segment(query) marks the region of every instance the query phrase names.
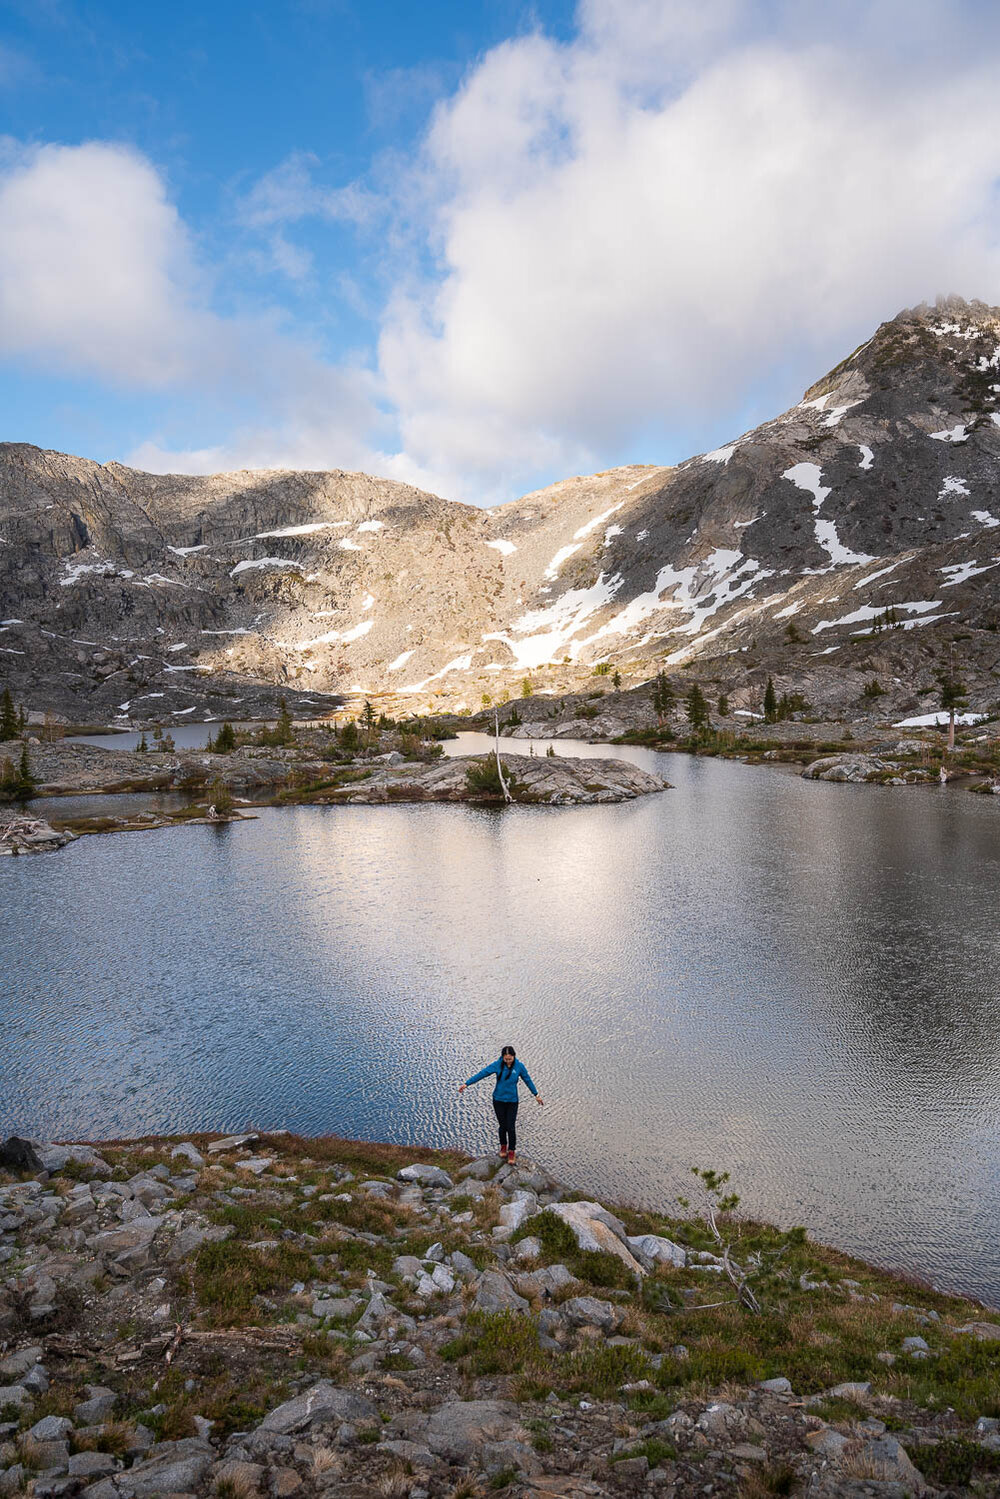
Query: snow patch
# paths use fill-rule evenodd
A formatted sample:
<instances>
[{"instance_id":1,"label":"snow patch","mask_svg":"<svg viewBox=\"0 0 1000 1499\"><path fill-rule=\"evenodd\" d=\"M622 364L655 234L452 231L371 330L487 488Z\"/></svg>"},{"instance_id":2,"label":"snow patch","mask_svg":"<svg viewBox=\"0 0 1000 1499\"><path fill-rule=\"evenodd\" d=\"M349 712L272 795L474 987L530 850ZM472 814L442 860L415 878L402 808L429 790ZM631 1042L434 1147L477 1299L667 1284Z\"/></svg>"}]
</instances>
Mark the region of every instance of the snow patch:
<instances>
[{"instance_id":1,"label":"snow patch","mask_svg":"<svg viewBox=\"0 0 1000 1499\"><path fill-rule=\"evenodd\" d=\"M76 583L80 578L90 574L96 574L102 576L113 575L116 570L113 564L109 562L99 562L95 563L66 564L66 573L59 581L61 586L69 586Z\"/></svg>"},{"instance_id":2,"label":"snow patch","mask_svg":"<svg viewBox=\"0 0 1000 1499\"><path fill-rule=\"evenodd\" d=\"M300 571L298 564L287 559L269 557L257 560L246 560L237 564L228 575L232 578L248 571L265 568L274 567L283 569Z\"/></svg>"},{"instance_id":3,"label":"snow patch","mask_svg":"<svg viewBox=\"0 0 1000 1499\"><path fill-rule=\"evenodd\" d=\"M413 649L402 653L386 668L388 672L394 672L403 668L416 652Z\"/></svg>"},{"instance_id":4,"label":"snow patch","mask_svg":"<svg viewBox=\"0 0 1000 1499\"><path fill-rule=\"evenodd\" d=\"M948 714L938 711L915 716L894 723L893 727L905 727L912 728L933 726L944 728L948 728L949 718ZM984 715L967 712L955 715L955 723L961 725L972 725L983 721Z\"/></svg>"},{"instance_id":5,"label":"snow patch","mask_svg":"<svg viewBox=\"0 0 1000 1499\"><path fill-rule=\"evenodd\" d=\"M966 430L966 424L957 424L954 428L935 433L929 434L931 439L951 443L959 443L967 441L969 435Z\"/></svg>"},{"instance_id":6,"label":"snow patch","mask_svg":"<svg viewBox=\"0 0 1000 1499\"><path fill-rule=\"evenodd\" d=\"M797 600L774 615L774 619L778 620L792 617L802 609L804 605L804 600Z\"/></svg>"},{"instance_id":7,"label":"snow patch","mask_svg":"<svg viewBox=\"0 0 1000 1499\"><path fill-rule=\"evenodd\" d=\"M376 532L385 528L385 523L378 520L368 520L358 525L357 532Z\"/></svg>"},{"instance_id":8,"label":"snow patch","mask_svg":"<svg viewBox=\"0 0 1000 1499\"><path fill-rule=\"evenodd\" d=\"M207 549L207 544L201 544L196 546L182 547L167 546L167 550L173 554L183 558L194 553Z\"/></svg>"},{"instance_id":9,"label":"snow patch","mask_svg":"<svg viewBox=\"0 0 1000 1499\"><path fill-rule=\"evenodd\" d=\"M617 503L579 528L574 534L573 540L578 541L590 534L593 530L623 507L625 501Z\"/></svg>"},{"instance_id":10,"label":"snow patch","mask_svg":"<svg viewBox=\"0 0 1000 1499\"><path fill-rule=\"evenodd\" d=\"M873 451L870 447L863 445L859 445L859 450L861 454L861 460L859 464L859 468L866 471L872 468L874 461L874 455Z\"/></svg>"},{"instance_id":11,"label":"snow patch","mask_svg":"<svg viewBox=\"0 0 1000 1499\"><path fill-rule=\"evenodd\" d=\"M864 606L838 619L821 621L811 630L814 635L829 628L849 624L871 621L884 615L885 607L877 608L870 606ZM905 610L915 614L921 614L940 607L940 600L901 603L888 606L895 610ZM904 627L911 622L903 622Z\"/></svg>"},{"instance_id":12,"label":"snow patch","mask_svg":"<svg viewBox=\"0 0 1000 1499\"><path fill-rule=\"evenodd\" d=\"M467 654L455 658L437 672L420 682L403 687L401 691L408 694L421 692L432 682L438 680L446 674L453 671L468 671L472 664L472 654Z\"/></svg>"},{"instance_id":13,"label":"snow patch","mask_svg":"<svg viewBox=\"0 0 1000 1499\"><path fill-rule=\"evenodd\" d=\"M909 558L901 558L895 562L868 575L853 585L854 590L862 589L877 580L893 572L904 561L912 560Z\"/></svg>"},{"instance_id":14,"label":"snow patch","mask_svg":"<svg viewBox=\"0 0 1000 1499\"><path fill-rule=\"evenodd\" d=\"M317 522L300 524L256 534L256 539L294 537L315 534L330 529L347 527L351 522L342 521L338 522Z\"/></svg>"},{"instance_id":15,"label":"snow patch","mask_svg":"<svg viewBox=\"0 0 1000 1499\"><path fill-rule=\"evenodd\" d=\"M722 447L702 455L702 461L725 464L729 462L736 450L738 444L734 444L726 447Z\"/></svg>"},{"instance_id":16,"label":"snow patch","mask_svg":"<svg viewBox=\"0 0 1000 1499\"><path fill-rule=\"evenodd\" d=\"M339 540L338 545L340 549L351 551L363 551L363 548L358 544L346 538Z\"/></svg>"},{"instance_id":17,"label":"snow patch","mask_svg":"<svg viewBox=\"0 0 1000 1499\"><path fill-rule=\"evenodd\" d=\"M501 539L487 541L485 545L499 551L503 556L508 556L517 551L516 545L509 540Z\"/></svg>"},{"instance_id":18,"label":"snow patch","mask_svg":"<svg viewBox=\"0 0 1000 1499\"><path fill-rule=\"evenodd\" d=\"M623 534L623 528L617 525L610 525L605 532L602 546L607 547L616 536Z\"/></svg>"},{"instance_id":19,"label":"snow patch","mask_svg":"<svg viewBox=\"0 0 1000 1499\"><path fill-rule=\"evenodd\" d=\"M832 566L867 564L877 559L869 555L853 552L841 543L834 522L820 519L818 513L821 507L832 491L831 487L822 485L822 469L814 463L802 462L783 472L782 477L813 496L814 526L817 541L830 557Z\"/></svg>"},{"instance_id":20,"label":"snow patch","mask_svg":"<svg viewBox=\"0 0 1000 1499\"><path fill-rule=\"evenodd\" d=\"M937 497L939 501L945 499L948 495L955 494L968 497L970 491L965 481L958 476L946 476Z\"/></svg>"},{"instance_id":21,"label":"snow patch","mask_svg":"<svg viewBox=\"0 0 1000 1499\"><path fill-rule=\"evenodd\" d=\"M951 587L959 585L978 575L985 573L998 565L1000 557L990 562L979 566L975 560L959 564L953 564L939 568L938 571L945 575L952 574L941 587Z\"/></svg>"},{"instance_id":22,"label":"snow patch","mask_svg":"<svg viewBox=\"0 0 1000 1499\"><path fill-rule=\"evenodd\" d=\"M551 560L544 572L544 576L553 580L557 578L560 567L571 556L582 549L581 545L571 545L560 548Z\"/></svg>"},{"instance_id":23,"label":"snow patch","mask_svg":"<svg viewBox=\"0 0 1000 1499\"><path fill-rule=\"evenodd\" d=\"M983 510L974 510L969 512L974 519L987 529L991 529L1000 526L1000 520L992 516L990 512Z\"/></svg>"}]
</instances>

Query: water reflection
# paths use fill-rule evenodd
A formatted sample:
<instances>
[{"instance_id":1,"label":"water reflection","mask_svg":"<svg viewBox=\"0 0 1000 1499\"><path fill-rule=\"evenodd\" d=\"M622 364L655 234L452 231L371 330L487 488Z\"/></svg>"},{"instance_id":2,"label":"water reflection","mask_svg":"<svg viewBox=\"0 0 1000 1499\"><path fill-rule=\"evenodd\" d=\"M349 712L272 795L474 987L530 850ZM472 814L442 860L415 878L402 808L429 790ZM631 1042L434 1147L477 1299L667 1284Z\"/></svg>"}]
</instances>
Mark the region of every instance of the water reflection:
<instances>
[{"instance_id":1,"label":"water reflection","mask_svg":"<svg viewBox=\"0 0 1000 1499\"><path fill-rule=\"evenodd\" d=\"M271 810L225 832L193 826L147 837L84 840L59 855L1 865L7 994L0 1002L0 1127L69 1134L265 1124L487 1147L492 1137L487 1093L458 1102L454 1084L511 1039L550 1103L523 1111L524 1146L585 1187L668 1205L694 1163L730 1168L750 1212L808 1224L817 1235L874 1258L922 1269L943 1283L1000 1299L1000 1250L995 1241L1000 1043L997 1037L996 807L969 795L812 784L769 770L631 749L628 756L662 770L676 790L616 807L486 810L455 806ZM608 754L607 748L557 743L558 753Z\"/></svg>"}]
</instances>

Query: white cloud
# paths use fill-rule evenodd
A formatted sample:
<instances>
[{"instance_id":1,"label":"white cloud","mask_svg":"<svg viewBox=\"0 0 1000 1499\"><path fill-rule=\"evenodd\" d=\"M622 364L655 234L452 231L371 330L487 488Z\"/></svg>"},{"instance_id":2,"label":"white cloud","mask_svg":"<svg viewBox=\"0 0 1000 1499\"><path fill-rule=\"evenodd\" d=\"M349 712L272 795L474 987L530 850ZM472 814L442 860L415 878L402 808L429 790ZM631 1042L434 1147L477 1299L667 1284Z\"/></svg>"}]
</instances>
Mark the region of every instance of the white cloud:
<instances>
[{"instance_id":1,"label":"white cloud","mask_svg":"<svg viewBox=\"0 0 1000 1499\"><path fill-rule=\"evenodd\" d=\"M89 372L155 386L175 380L189 368L200 328L193 301L198 296L198 278L184 226L167 198L162 180L144 157L126 148L99 142L76 147L53 146L7 152L0 176L0 353L25 356L43 367Z\"/></svg>"},{"instance_id":2,"label":"white cloud","mask_svg":"<svg viewBox=\"0 0 1000 1499\"><path fill-rule=\"evenodd\" d=\"M217 410L223 441L201 449L172 449L154 436L127 456L150 469L200 472L243 467L378 467L382 456L370 440L380 423L373 376L361 366L331 366L302 338L286 333L277 315L265 308L253 315L221 317L211 309L212 280L198 261L192 241L154 165L137 151L96 141L81 146L7 147L0 159L0 356L20 358L48 371L96 376L112 385L182 392L187 399L207 398Z\"/></svg>"},{"instance_id":3,"label":"white cloud","mask_svg":"<svg viewBox=\"0 0 1000 1499\"><path fill-rule=\"evenodd\" d=\"M716 0L698 7L659 0L584 0L578 37L568 46L536 34L494 48L436 113L422 161L428 238L440 249L441 274L399 288L384 317L380 363L410 459L490 483L531 470L564 471L589 456L594 465L653 427L678 439L685 426L746 407L754 384L778 369L806 383L885 317L942 289L999 299L1000 253L993 186L1000 170L1000 73L997 49L974 44L971 5L951 5L944 53L931 4L851 3L844 22L811 35L798 7L776 7L774 30L748 35L745 17L765 11ZM896 41L912 17L923 49Z\"/></svg>"},{"instance_id":4,"label":"white cloud","mask_svg":"<svg viewBox=\"0 0 1000 1499\"><path fill-rule=\"evenodd\" d=\"M367 185L323 186L321 161L306 151L286 158L234 204L232 233L259 236L269 263L303 290L352 286L359 317L381 276L389 287L377 326L377 371L341 355L337 364L274 308L219 316L215 282L154 164L135 150L106 143L25 148L0 142L0 354L57 372L165 392L217 411L217 438L179 449L155 431L130 457L153 468L361 467L457 498L491 501L546 480L606 466L658 441L664 459L714 444L788 400L901 307L948 290L1000 302L1000 11L972 0L844 0L835 16L795 0L579 0L576 34L566 43L536 32L492 48L439 106L412 157L377 156ZM365 266L344 265L343 224L371 237ZM337 224L331 265L322 263L324 224ZM233 282L225 305L246 307L247 288Z\"/></svg>"}]
</instances>

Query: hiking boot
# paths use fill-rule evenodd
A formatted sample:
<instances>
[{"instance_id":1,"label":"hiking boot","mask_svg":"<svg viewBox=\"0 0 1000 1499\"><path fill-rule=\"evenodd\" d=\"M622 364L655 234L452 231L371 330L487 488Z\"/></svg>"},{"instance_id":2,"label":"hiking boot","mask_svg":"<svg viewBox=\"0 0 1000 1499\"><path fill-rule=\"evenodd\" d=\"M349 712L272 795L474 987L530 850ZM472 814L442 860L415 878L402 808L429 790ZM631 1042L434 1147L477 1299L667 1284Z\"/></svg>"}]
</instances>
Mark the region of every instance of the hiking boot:
<instances>
[{"instance_id":1,"label":"hiking boot","mask_svg":"<svg viewBox=\"0 0 1000 1499\"><path fill-rule=\"evenodd\" d=\"M507 1160L508 1164L512 1165L516 1163L516 1152L510 1149L507 1153Z\"/></svg>"},{"instance_id":2,"label":"hiking boot","mask_svg":"<svg viewBox=\"0 0 1000 1499\"><path fill-rule=\"evenodd\" d=\"M499 1151L499 1155L501 1159L506 1160L508 1159L508 1150L505 1148L501 1148Z\"/></svg>"}]
</instances>

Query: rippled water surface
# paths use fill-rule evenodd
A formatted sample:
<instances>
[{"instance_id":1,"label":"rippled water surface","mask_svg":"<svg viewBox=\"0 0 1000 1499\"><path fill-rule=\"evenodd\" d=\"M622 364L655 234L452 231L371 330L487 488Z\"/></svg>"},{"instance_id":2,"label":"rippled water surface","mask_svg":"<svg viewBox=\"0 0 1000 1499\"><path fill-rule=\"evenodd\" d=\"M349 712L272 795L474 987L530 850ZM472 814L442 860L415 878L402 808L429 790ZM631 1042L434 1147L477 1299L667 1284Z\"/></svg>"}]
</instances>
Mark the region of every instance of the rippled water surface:
<instances>
[{"instance_id":1,"label":"rippled water surface","mask_svg":"<svg viewBox=\"0 0 1000 1499\"><path fill-rule=\"evenodd\" d=\"M58 854L0 861L4 980L0 1002L0 1127L24 1133L102 1136L258 1125L485 1148L492 1140L487 1086L457 1098L455 1085L513 1041L548 1101L543 1111L526 1099L520 1117L522 1146L585 1188L668 1207L692 1164L729 1168L748 1211L808 1228L839 1246L1000 1302L1000 1039L998 1035L998 816L995 802L963 793L814 784L773 770L685 757L560 745L560 753L625 754L666 774L675 790L616 807L486 810L449 806L272 809L241 825L84 839Z\"/></svg>"}]
</instances>

